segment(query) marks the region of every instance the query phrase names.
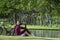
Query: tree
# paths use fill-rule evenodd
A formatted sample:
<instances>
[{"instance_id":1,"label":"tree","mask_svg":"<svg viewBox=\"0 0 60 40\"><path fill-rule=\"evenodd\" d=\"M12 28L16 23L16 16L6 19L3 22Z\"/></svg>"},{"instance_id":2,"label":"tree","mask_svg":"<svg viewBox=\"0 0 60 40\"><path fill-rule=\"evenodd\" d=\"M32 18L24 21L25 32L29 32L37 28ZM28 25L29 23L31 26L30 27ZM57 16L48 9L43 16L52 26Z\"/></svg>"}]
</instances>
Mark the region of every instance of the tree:
<instances>
[{"instance_id":1,"label":"tree","mask_svg":"<svg viewBox=\"0 0 60 40\"><path fill-rule=\"evenodd\" d=\"M40 14L40 16L42 18L42 21L45 21L45 18L44 18L46 13L49 14L50 16L57 16L60 15L59 13L60 13L60 10L59 9L60 9L60 0L0 0L0 14L2 16L3 15L13 18L11 16L12 14L15 14L13 16L15 16L15 18L13 17L16 20L16 17L17 19L21 19L21 18L19 18L19 16L17 17L18 14L24 14L24 15L27 14L27 15L30 15L30 16L34 14L34 16L33 17L36 16L36 20L39 14ZM22 16L20 15L20 16ZM10 16L9 16L10 15ZM30 17L29 18L30 18ZM28 18L27 19L28 19Z\"/></svg>"}]
</instances>

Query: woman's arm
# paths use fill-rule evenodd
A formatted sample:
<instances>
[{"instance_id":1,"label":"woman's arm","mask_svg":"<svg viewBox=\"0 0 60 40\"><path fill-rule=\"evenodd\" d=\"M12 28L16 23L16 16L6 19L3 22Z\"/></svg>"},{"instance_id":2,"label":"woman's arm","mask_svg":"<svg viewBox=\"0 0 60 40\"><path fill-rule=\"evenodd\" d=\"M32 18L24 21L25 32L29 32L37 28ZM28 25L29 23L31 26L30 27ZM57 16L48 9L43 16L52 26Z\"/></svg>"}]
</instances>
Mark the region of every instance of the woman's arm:
<instances>
[{"instance_id":1,"label":"woman's arm","mask_svg":"<svg viewBox=\"0 0 60 40\"><path fill-rule=\"evenodd\" d=\"M21 29L26 29L26 25L25 23L25 27L21 27Z\"/></svg>"},{"instance_id":2,"label":"woman's arm","mask_svg":"<svg viewBox=\"0 0 60 40\"><path fill-rule=\"evenodd\" d=\"M25 29L25 27L21 27L21 29Z\"/></svg>"}]
</instances>

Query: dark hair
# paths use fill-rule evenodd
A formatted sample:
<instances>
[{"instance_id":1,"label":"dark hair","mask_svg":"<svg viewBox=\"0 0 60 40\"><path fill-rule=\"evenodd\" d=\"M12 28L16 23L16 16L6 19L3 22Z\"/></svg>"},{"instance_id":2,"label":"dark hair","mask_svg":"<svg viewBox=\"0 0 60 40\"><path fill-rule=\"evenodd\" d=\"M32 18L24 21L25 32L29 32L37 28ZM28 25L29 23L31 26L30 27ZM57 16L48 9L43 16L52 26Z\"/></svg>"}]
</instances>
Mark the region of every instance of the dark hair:
<instances>
[{"instance_id":1,"label":"dark hair","mask_svg":"<svg viewBox=\"0 0 60 40\"><path fill-rule=\"evenodd\" d=\"M23 23L20 23L21 26Z\"/></svg>"}]
</instances>

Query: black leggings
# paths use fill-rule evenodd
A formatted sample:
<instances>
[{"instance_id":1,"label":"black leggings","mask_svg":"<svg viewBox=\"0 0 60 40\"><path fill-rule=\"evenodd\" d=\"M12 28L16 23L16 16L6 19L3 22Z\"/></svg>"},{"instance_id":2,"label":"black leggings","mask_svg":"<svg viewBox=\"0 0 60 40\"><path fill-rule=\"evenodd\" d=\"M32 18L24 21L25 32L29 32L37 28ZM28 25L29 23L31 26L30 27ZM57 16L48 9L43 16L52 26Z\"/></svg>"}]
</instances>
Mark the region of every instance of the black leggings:
<instances>
[{"instance_id":1,"label":"black leggings","mask_svg":"<svg viewBox=\"0 0 60 40\"><path fill-rule=\"evenodd\" d=\"M24 30L20 32L20 35L24 34L26 31L28 34L32 34L27 30L29 29L24 29Z\"/></svg>"}]
</instances>

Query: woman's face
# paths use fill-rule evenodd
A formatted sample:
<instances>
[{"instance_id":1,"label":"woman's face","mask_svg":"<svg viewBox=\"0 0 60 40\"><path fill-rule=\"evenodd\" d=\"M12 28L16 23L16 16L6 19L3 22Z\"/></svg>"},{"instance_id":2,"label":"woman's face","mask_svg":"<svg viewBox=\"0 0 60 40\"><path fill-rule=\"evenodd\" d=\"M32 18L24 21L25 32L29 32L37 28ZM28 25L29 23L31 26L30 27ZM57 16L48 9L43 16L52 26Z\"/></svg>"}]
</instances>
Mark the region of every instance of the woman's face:
<instances>
[{"instance_id":1,"label":"woman's face","mask_svg":"<svg viewBox=\"0 0 60 40\"><path fill-rule=\"evenodd\" d=\"M17 21L17 25L20 25L19 21Z\"/></svg>"}]
</instances>

